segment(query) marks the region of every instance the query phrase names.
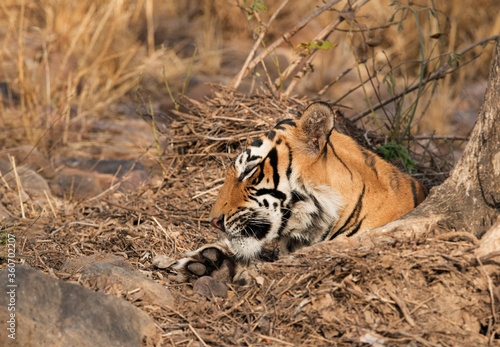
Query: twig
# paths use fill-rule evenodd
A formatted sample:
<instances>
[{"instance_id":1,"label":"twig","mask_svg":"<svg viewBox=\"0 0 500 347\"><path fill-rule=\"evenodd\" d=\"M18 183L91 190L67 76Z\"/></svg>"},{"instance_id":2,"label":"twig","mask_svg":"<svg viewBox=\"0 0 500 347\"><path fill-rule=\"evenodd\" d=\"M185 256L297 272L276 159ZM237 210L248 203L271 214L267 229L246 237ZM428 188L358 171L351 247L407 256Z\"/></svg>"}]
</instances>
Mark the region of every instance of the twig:
<instances>
[{"instance_id":1,"label":"twig","mask_svg":"<svg viewBox=\"0 0 500 347\"><path fill-rule=\"evenodd\" d=\"M443 345L439 344L435 344L421 337L411 333L404 331L400 331L401 334L408 337L412 338L418 342L425 346L434 347L439 347Z\"/></svg>"},{"instance_id":2,"label":"twig","mask_svg":"<svg viewBox=\"0 0 500 347\"><path fill-rule=\"evenodd\" d=\"M53 214L55 220L56 218L57 220L57 215L53 206L48 195L46 190L43 190L44 194L46 198L50 208Z\"/></svg>"},{"instance_id":3,"label":"twig","mask_svg":"<svg viewBox=\"0 0 500 347\"><path fill-rule=\"evenodd\" d=\"M272 52L279 46L290 39L292 37L312 20L320 14L342 0L331 0L326 4L320 7L316 10L311 13L306 17L300 21L297 25L287 32L283 34L280 38L275 41L249 63L243 73L240 79L240 84L241 81L248 73L251 70L263 60L267 56ZM234 88L236 88L240 85L235 83L236 79L228 84ZM238 76L242 73L240 72Z\"/></svg>"},{"instance_id":4,"label":"twig","mask_svg":"<svg viewBox=\"0 0 500 347\"><path fill-rule=\"evenodd\" d=\"M200 120L200 118L196 116L194 116L190 114L178 111L174 109L170 109L169 112L170 113L181 118L193 120L199 122Z\"/></svg>"},{"instance_id":5,"label":"twig","mask_svg":"<svg viewBox=\"0 0 500 347\"><path fill-rule=\"evenodd\" d=\"M315 55L318 50L317 48L311 51L307 56L303 54L299 54L296 58L290 65L281 80L286 80L297 66L301 65L303 66L302 70L297 73L294 77L290 84L287 88L284 94L285 96L289 96L297 84L302 78L305 74ZM321 41L325 40L336 28L339 24L343 22L345 18L342 14L343 13L351 11L354 12L371 0L362 0L352 5L348 2L336 19L321 31L313 40L314 41L318 40Z\"/></svg>"},{"instance_id":6,"label":"twig","mask_svg":"<svg viewBox=\"0 0 500 347\"><path fill-rule=\"evenodd\" d=\"M178 155L179 154L166 155L162 156L162 159L178 158L197 157L207 157L207 153L186 153L188 154ZM227 153L221 152L223 153L210 153L209 156L215 157L220 156L227 157L231 159L235 157L237 155L232 153Z\"/></svg>"},{"instance_id":7,"label":"twig","mask_svg":"<svg viewBox=\"0 0 500 347\"><path fill-rule=\"evenodd\" d=\"M264 335L260 334L256 334L261 338L267 340L276 342L282 344L292 346L296 346L296 344L287 342L274 337Z\"/></svg>"},{"instance_id":8,"label":"twig","mask_svg":"<svg viewBox=\"0 0 500 347\"><path fill-rule=\"evenodd\" d=\"M460 66L453 69L449 64L445 64L434 73L430 76L409 87L406 88L401 92L395 95L368 109L362 112L356 117L352 119L353 122L357 122L372 112L400 98L404 95L415 90L431 81L436 80L442 79L448 74L452 73L460 68ZM462 50L458 52L459 55L463 55L472 49L487 42L499 39L500 35L494 35L481 40L474 43L468 46Z\"/></svg>"},{"instance_id":9,"label":"twig","mask_svg":"<svg viewBox=\"0 0 500 347\"><path fill-rule=\"evenodd\" d=\"M3 175L1 171L0 174L0 178L2 182L6 188L13 191L13 187L12 189L6 180L5 177L5 176L9 171L10 173L10 170L6 172L3 173Z\"/></svg>"},{"instance_id":10,"label":"twig","mask_svg":"<svg viewBox=\"0 0 500 347\"><path fill-rule=\"evenodd\" d=\"M213 118L215 119L228 120L236 122L248 123L249 122L259 123L261 122L253 119L249 119L243 118L244 119L239 118L222 116L214 116Z\"/></svg>"},{"instance_id":11,"label":"twig","mask_svg":"<svg viewBox=\"0 0 500 347\"><path fill-rule=\"evenodd\" d=\"M416 325L415 322L411 316L407 307L406 303L394 293L393 293L389 291L388 293L391 297L396 303L400 309L406 321L413 327Z\"/></svg>"},{"instance_id":12,"label":"twig","mask_svg":"<svg viewBox=\"0 0 500 347\"><path fill-rule=\"evenodd\" d=\"M202 192L197 194L192 197L192 200L195 200L197 198L214 191L221 188L222 185L218 185L214 187Z\"/></svg>"},{"instance_id":13,"label":"twig","mask_svg":"<svg viewBox=\"0 0 500 347\"><path fill-rule=\"evenodd\" d=\"M425 140L429 139L434 140L456 141L468 141L469 139L469 137L459 136L439 136L431 135L433 136L423 135L419 135L411 137L416 140Z\"/></svg>"},{"instance_id":14,"label":"twig","mask_svg":"<svg viewBox=\"0 0 500 347\"><path fill-rule=\"evenodd\" d=\"M341 79L348 73L353 69L351 68L347 68L340 74L331 82L324 86L318 93L319 96L323 95L326 91L330 88Z\"/></svg>"},{"instance_id":15,"label":"twig","mask_svg":"<svg viewBox=\"0 0 500 347\"><path fill-rule=\"evenodd\" d=\"M281 10L285 7L289 0L284 0L280 6L273 14L267 24L263 25L261 32L247 58L242 68L236 77L230 82L229 87L237 89L240 84L245 74L247 74L248 68L254 56L264 37L267 33L269 27Z\"/></svg>"},{"instance_id":16,"label":"twig","mask_svg":"<svg viewBox=\"0 0 500 347\"><path fill-rule=\"evenodd\" d=\"M450 73L451 73L459 69L457 67L450 72L446 72L450 67L449 65L445 65L433 74L427 78L425 78L419 82L411 86L406 88L401 92L383 101L376 105L371 108L369 108L362 112L356 117L351 121L356 122L360 120L375 111L400 98L404 95L408 94L408 93L413 91L433 80L438 80L444 78L447 73Z\"/></svg>"},{"instance_id":17,"label":"twig","mask_svg":"<svg viewBox=\"0 0 500 347\"><path fill-rule=\"evenodd\" d=\"M492 282L491 278L488 273L484 268L484 266L479 257L475 257L480 266L481 270L486 278L488 286L488 288L490 296L490 301L493 320L494 325L497 321L496 311L495 306L495 297L494 295Z\"/></svg>"},{"instance_id":18,"label":"twig","mask_svg":"<svg viewBox=\"0 0 500 347\"><path fill-rule=\"evenodd\" d=\"M479 240L472 233L466 232L461 232L451 231L453 232L448 232L438 236L437 239L440 240L447 240L457 236L466 238L476 245L477 245L479 244Z\"/></svg>"},{"instance_id":19,"label":"twig","mask_svg":"<svg viewBox=\"0 0 500 347\"><path fill-rule=\"evenodd\" d=\"M411 315L418 311L420 308L429 302L436 299L436 295L433 295L433 296L429 298L424 300L415 306L409 313ZM388 327L388 330L392 328L398 324L402 321L405 320L405 317L404 317L392 322Z\"/></svg>"},{"instance_id":20,"label":"twig","mask_svg":"<svg viewBox=\"0 0 500 347\"><path fill-rule=\"evenodd\" d=\"M363 86L363 84L367 83L370 79L375 78L371 76L370 76L363 81L362 81L357 85L345 93L339 98L333 102L330 103L333 105L339 105L340 102L349 95ZM380 72L387 66L387 64L383 64L385 65L379 67L375 72L374 75L376 75ZM351 68L350 68L351 70L353 69Z\"/></svg>"},{"instance_id":21,"label":"twig","mask_svg":"<svg viewBox=\"0 0 500 347\"><path fill-rule=\"evenodd\" d=\"M495 251L493 252L492 252L479 258L482 263L484 263L488 261L493 258L500 256L500 251Z\"/></svg>"},{"instance_id":22,"label":"twig","mask_svg":"<svg viewBox=\"0 0 500 347\"><path fill-rule=\"evenodd\" d=\"M194 130L191 126L187 125L191 132L198 137L213 141L233 141L237 140L241 138L254 136L255 135L259 135L268 132L268 130L264 130L245 133L243 133L239 135L235 135L231 137L216 137L199 134L196 132Z\"/></svg>"},{"instance_id":23,"label":"twig","mask_svg":"<svg viewBox=\"0 0 500 347\"><path fill-rule=\"evenodd\" d=\"M257 117L260 119L261 119L267 122L267 120L266 120L259 114L257 112L246 105L242 103L240 103L239 106L240 106Z\"/></svg>"},{"instance_id":24,"label":"twig","mask_svg":"<svg viewBox=\"0 0 500 347\"><path fill-rule=\"evenodd\" d=\"M150 216L157 216L160 214L156 213L152 213L145 211L140 210L135 208L128 207L121 204L116 203L103 198L100 200L110 205L126 210L138 213L138 214L142 214Z\"/></svg>"},{"instance_id":25,"label":"twig","mask_svg":"<svg viewBox=\"0 0 500 347\"><path fill-rule=\"evenodd\" d=\"M193 333L198 339L203 346L208 347L208 345L203 340L196 330L194 330L193 326L190 324L188 324L189 330L190 328Z\"/></svg>"},{"instance_id":26,"label":"twig","mask_svg":"<svg viewBox=\"0 0 500 347\"><path fill-rule=\"evenodd\" d=\"M418 173L414 173L410 175L413 177L417 177L434 176L444 176L449 175L449 171L445 171L447 172L434 172Z\"/></svg>"},{"instance_id":27,"label":"twig","mask_svg":"<svg viewBox=\"0 0 500 347\"><path fill-rule=\"evenodd\" d=\"M25 216L24 206L22 198L22 187L19 175L18 176L17 166L16 168L15 158L9 155L9 157L14 174L17 187L18 191L19 200L21 211L21 215L23 219L27 216Z\"/></svg>"},{"instance_id":28,"label":"twig","mask_svg":"<svg viewBox=\"0 0 500 347\"><path fill-rule=\"evenodd\" d=\"M101 199L102 196L104 196L110 192L115 190L119 188L121 184L121 182L119 182L117 183L112 185L105 190L99 194L93 197L86 200L88 202L90 202L96 200Z\"/></svg>"}]
</instances>

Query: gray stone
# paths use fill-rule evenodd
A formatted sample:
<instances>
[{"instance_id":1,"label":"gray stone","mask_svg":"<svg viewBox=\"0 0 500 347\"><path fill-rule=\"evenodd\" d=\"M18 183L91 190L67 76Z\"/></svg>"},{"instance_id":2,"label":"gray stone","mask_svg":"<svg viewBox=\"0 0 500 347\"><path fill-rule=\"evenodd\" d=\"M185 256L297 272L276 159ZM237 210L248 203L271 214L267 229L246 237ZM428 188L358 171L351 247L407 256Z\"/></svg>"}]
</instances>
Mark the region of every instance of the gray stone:
<instances>
[{"instance_id":1,"label":"gray stone","mask_svg":"<svg viewBox=\"0 0 500 347\"><path fill-rule=\"evenodd\" d=\"M26 166L18 166L16 170L18 175L21 186L25 193L34 200L38 202L46 201L46 195L49 196L51 195L51 190L46 180L40 175L30 168ZM13 190L17 191L17 184L14 171L11 170L4 174L4 178L7 183Z\"/></svg>"},{"instance_id":2,"label":"gray stone","mask_svg":"<svg viewBox=\"0 0 500 347\"><path fill-rule=\"evenodd\" d=\"M82 271L81 276L81 280L83 284L94 290L103 291L118 296L125 296L128 300L133 301L139 300L144 303L170 307L174 307L175 303L172 294L167 288L138 272L106 262L100 262L91 265Z\"/></svg>"},{"instance_id":3,"label":"gray stone","mask_svg":"<svg viewBox=\"0 0 500 347\"><path fill-rule=\"evenodd\" d=\"M120 191L134 191L140 186L145 184L149 184L151 181L149 174L143 170L135 170L130 172L123 176L120 182Z\"/></svg>"},{"instance_id":4,"label":"gray stone","mask_svg":"<svg viewBox=\"0 0 500 347\"><path fill-rule=\"evenodd\" d=\"M176 260L172 258L165 255L156 255L152 260L151 262L152 264L153 265L160 269L165 269L169 268L174 264L176 263Z\"/></svg>"},{"instance_id":5,"label":"gray stone","mask_svg":"<svg viewBox=\"0 0 500 347\"><path fill-rule=\"evenodd\" d=\"M90 171L94 171L100 173L106 174L110 174L117 177L121 177L129 172L136 170L144 170L144 166L142 163L132 160L105 159L83 158L67 158L60 161L69 167L83 170Z\"/></svg>"},{"instance_id":6,"label":"gray stone","mask_svg":"<svg viewBox=\"0 0 500 347\"><path fill-rule=\"evenodd\" d=\"M4 328L0 329L0 340L2 344L6 342L13 346L54 346L58 347L75 346L127 346L154 345L158 340L158 332L153 321L148 315L124 300L108 295L91 291L79 285L62 281L51 277L31 268L19 265L15 266L15 283L18 287L8 287L8 268L0 272L0 287L4 290L15 289L15 311L9 311L9 303L13 300L4 292L0 297L0 316L3 323L10 319L10 314L15 312L15 341L7 336L13 332Z\"/></svg>"},{"instance_id":7,"label":"gray stone","mask_svg":"<svg viewBox=\"0 0 500 347\"><path fill-rule=\"evenodd\" d=\"M133 269L132 265L126 262L123 257L117 256L112 254L104 253L99 253L88 256L82 256L65 261L60 270L67 273L73 274L80 273L92 265L96 263L103 262L109 263L114 265L132 270Z\"/></svg>"},{"instance_id":8,"label":"gray stone","mask_svg":"<svg viewBox=\"0 0 500 347\"><path fill-rule=\"evenodd\" d=\"M65 198L77 200L83 200L97 195L102 192L102 190L98 180L95 176L90 173L83 172L81 173L66 173L62 172L56 179L50 181L50 186L54 194Z\"/></svg>"},{"instance_id":9,"label":"gray stone","mask_svg":"<svg viewBox=\"0 0 500 347\"><path fill-rule=\"evenodd\" d=\"M46 179L50 179L55 177L56 173L49 162L41 153L39 150L31 146L20 146L7 149L0 151L0 159L9 162L9 156L14 157L17 166L23 165L28 166L39 174Z\"/></svg>"},{"instance_id":10,"label":"gray stone","mask_svg":"<svg viewBox=\"0 0 500 347\"><path fill-rule=\"evenodd\" d=\"M7 173L12 170L12 166L8 161L0 159L0 172L3 176L4 175Z\"/></svg>"}]
</instances>

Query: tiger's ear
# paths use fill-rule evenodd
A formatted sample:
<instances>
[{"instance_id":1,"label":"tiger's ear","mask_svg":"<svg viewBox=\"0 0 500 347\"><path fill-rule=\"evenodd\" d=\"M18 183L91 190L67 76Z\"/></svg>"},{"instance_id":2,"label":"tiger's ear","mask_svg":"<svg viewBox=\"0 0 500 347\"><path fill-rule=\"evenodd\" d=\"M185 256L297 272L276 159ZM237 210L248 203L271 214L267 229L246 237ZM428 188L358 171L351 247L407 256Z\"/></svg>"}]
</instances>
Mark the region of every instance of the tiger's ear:
<instances>
[{"instance_id":1,"label":"tiger's ear","mask_svg":"<svg viewBox=\"0 0 500 347\"><path fill-rule=\"evenodd\" d=\"M322 102L318 102L310 105L304 112L299 121L298 131L299 131L300 140L305 143L308 148L315 154L319 153L323 149L334 126L334 112L328 104Z\"/></svg>"}]
</instances>

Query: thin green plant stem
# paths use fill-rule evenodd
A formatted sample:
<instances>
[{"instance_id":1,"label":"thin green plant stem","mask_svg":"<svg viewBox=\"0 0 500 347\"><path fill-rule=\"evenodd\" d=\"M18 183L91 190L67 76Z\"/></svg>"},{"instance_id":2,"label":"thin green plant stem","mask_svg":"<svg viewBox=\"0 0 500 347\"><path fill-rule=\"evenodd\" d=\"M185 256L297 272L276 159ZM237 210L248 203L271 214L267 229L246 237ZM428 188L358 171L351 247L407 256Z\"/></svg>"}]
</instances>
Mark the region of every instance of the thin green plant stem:
<instances>
[{"instance_id":1,"label":"thin green plant stem","mask_svg":"<svg viewBox=\"0 0 500 347\"><path fill-rule=\"evenodd\" d=\"M356 70L358 74L358 76L361 82L361 87L363 91L366 100L369 106L369 107L372 111L372 116L380 130L383 131L383 127L374 110L371 102L365 87L365 81L363 81L360 70L358 61L356 59Z\"/></svg>"},{"instance_id":2,"label":"thin green plant stem","mask_svg":"<svg viewBox=\"0 0 500 347\"><path fill-rule=\"evenodd\" d=\"M184 96L186 91L190 75L192 70L193 62L194 62L198 47L196 46L195 45L195 49L189 65L185 80L184 81L183 87L181 92L181 96ZM180 105L178 103L174 103L176 111L178 111Z\"/></svg>"},{"instance_id":3,"label":"thin green plant stem","mask_svg":"<svg viewBox=\"0 0 500 347\"><path fill-rule=\"evenodd\" d=\"M162 153L160 144L158 136L158 132L157 132L155 119L153 106L152 103L151 98L149 98L149 102L151 117L152 117L151 128L152 128L155 141L156 149L157 149L158 157L161 157Z\"/></svg>"},{"instance_id":4,"label":"thin green plant stem","mask_svg":"<svg viewBox=\"0 0 500 347\"><path fill-rule=\"evenodd\" d=\"M158 136L158 132L156 128L156 125L154 111L152 103L151 98L149 98L149 104L151 116L151 121L150 123L143 114L139 105L138 96L139 98L139 94L138 87L135 92L135 99L137 111L141 118L147 122L151 127L154 136L156 148L158 153L158 156L161 157L162 153L160 144ZM144 101L141 96L142 102L144 102Z\"/></svg>"},{"instance_id":5,"label":"thin green plant stem","mask_svg":"<svg viewBox=\"0 0 500 347\"><path fill-rule=\"evenodd\" d=\"M165 66L163 66L163 79L167 89L169 96L173 103L176 110L178 110L179 106L179 105L173 95L169 85L168 81L166 77L165 68Z\"/></svg>"},{"instance_id":6,"label":"thin green plant stem","mask_svg":"<svg viewBox=\"0 0 500 347\"><path fill-rule=\"evenodd\" d=\"M365 98L369 106L369 107L372 111L372 115L375 122L378 128L383 132L383 127L374 110L371 102L365 87L366 80L364 82L361 74L361 70L357 59L355 55L355 62L356 69L362 90ZM354 49L352 46L352 41L348 41L350 42L351 51L352 51L354 55ZM351 26L352 28L352 24L351 22Z\"/></svg>"},{"instance_id":7,"label":"thin green plant stem","mask_svg":"<svg viewBox=\"0 0 500 347\"><path fill-rule=\"evenodd\" d=\"M283 74L280 68L279 63L279 58L275 48L273 51L268 54L270 55L268 55L275 66L278 76L274 83L276 84L277 81L279 81L279 86L278 86L281 93L283 90ZM268 48L264 40L263 41L262 39L261 44L267 51ZM264 62L262 59L261 63L264 64Z\"/></svg>"},{"instance_id":8,"label":"thin green plant stem","mask_svg":"<svg viewBox=\"0 0 500 347\"><path fill-rule=\"evenodd\" d=\"M420 24L417 13L411 8L407 9L413 14L416 21L419 36L419 40L421 51L421 55L420 70L419 83L416 98L413 109L409 118L408 123L401 138L400 143L404 140L408 133L410 129L413 119L415 115L421 94L424 78L425 68L427 64L425 58L425 54L423 37Z\"/></svg>"}]
</instances>

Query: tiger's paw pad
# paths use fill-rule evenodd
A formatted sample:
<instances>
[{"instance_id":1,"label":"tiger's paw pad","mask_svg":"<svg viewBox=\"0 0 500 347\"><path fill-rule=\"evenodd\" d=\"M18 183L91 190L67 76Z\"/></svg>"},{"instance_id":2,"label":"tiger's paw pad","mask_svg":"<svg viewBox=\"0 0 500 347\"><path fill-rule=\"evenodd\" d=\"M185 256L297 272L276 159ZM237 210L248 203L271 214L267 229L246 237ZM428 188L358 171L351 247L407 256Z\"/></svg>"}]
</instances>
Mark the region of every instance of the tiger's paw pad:
<instances>
[{"instance_id":1,"label":"tiger's paw pad","mask_svg":"<svg viewBox=\"0 0 500 347\"><path fill-rule=\"evenodd\" d=\"M227 254L217 247L210 246L208 247L204 247L192 252L186 253L187 257L180 259L174 267L174 268L178 273L177 280L180 282L192 282L203 276L210 276L222 282L231 283L235 275L236 262L232 256Z\"/></svg>"}]
</instances>

